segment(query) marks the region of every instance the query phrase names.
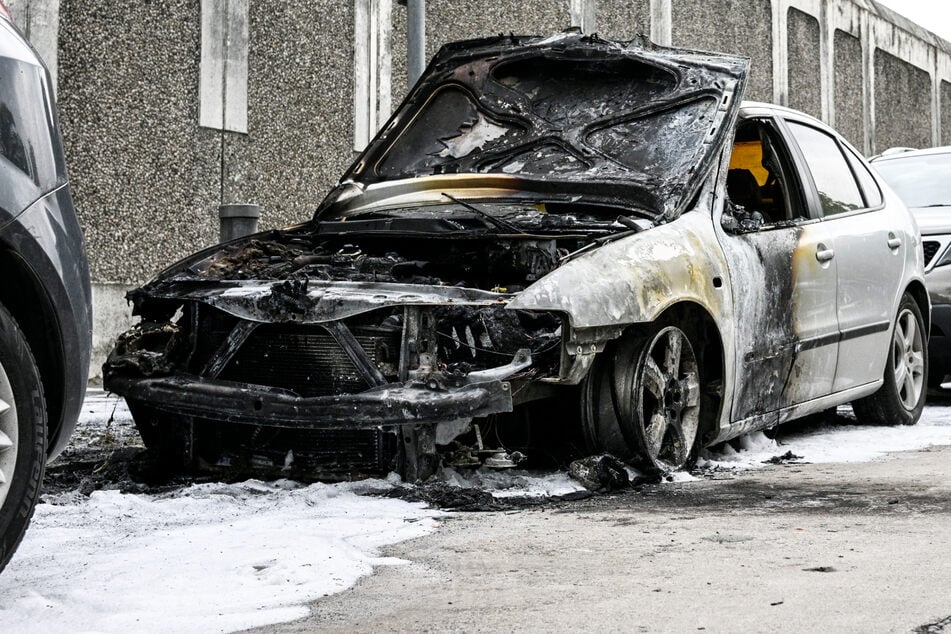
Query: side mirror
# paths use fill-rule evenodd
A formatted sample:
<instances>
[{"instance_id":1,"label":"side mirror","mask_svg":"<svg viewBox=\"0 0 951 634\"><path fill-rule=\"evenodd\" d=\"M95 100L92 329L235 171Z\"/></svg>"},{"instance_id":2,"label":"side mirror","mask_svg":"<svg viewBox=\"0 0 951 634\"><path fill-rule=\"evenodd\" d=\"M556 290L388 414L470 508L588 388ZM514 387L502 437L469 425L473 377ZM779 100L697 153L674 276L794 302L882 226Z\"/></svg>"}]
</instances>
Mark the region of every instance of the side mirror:
<instances>
[{"instance_id":1,"label":"side mirror","mask_svg":"<svg viewBox=\"0 0 951 634\"><path fill-rule=\"evenodd\" d=\"M763 215L757 211L748 211L742 206L735 205L727 200L726 207L721 217L721 225L726 232L737 234L749 233L758 231L764 226L765 222Z\"/></svg>"}]
</instances>

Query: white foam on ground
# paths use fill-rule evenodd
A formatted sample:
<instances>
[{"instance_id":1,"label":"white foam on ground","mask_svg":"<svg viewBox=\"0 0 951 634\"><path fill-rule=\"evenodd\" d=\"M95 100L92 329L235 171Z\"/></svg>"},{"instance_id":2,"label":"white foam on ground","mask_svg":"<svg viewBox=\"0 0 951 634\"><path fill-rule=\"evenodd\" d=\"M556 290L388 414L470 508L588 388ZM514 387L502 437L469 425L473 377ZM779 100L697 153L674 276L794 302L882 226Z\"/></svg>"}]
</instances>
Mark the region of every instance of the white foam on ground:
<instances>
[{"instance_id":1,"label":"white foam on ground","mask_svg":"<svg viewBox=\"0 0 951 634\"><path fill-rule=\"evenodd\" d=\"M738 451L727 445L717 451L706 453L697 463L702 469L745 469L762 467L765 461L790 451L806 463L862 462L881 458L890 452L915 450L940 445L951 445L951 406L940 404L926 407L918 424L910 426L872 426L856 424L830 424L799 433L781 435L779 443L768 438L760 431L737 439L740 446Z\"/></svg>"},{"instance_id":2,"label":"white foam on ground","mask_svg":"<svg viewBox=\"0 0 951 634\"><path fill-rule=\"evenodd\" d=\"M381 546L428 534L437 527L437 512L401 500L360 496L358 492L391 486L381 481L337 485L247 482L239 484L198 484L165 496L122 494L116 491L96 491L88 498L69 493L39 505L30 530L8 568L0 576L0 620L4 632L144 632L227 632L306 617L307 603L349 587L377 566L404 562L377 554Z\"/></svg>"}]
</instances>

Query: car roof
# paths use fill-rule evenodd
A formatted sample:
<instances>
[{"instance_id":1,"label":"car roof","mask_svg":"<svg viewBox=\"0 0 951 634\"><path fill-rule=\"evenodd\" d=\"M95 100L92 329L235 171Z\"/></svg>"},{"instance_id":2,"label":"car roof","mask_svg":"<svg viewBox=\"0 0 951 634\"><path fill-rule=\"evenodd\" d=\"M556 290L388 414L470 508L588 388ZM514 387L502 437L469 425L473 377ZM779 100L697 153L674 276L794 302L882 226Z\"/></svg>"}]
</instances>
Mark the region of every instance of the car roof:
<instances>
[{"instance_id":1,"label":"car roof","mask_svg":"<svg viewBox=\"0 0 951 634\"><path fill-rule=\"evenodd\" d=\"M801 121L810 125L834 132L835 130L816 118L800 110L796 110L772 103L768 103L761 101L748 101L744 100L740 105L740 115L752 115L769 113L782 115L783 117Z\"/></svg>"},{"instance_id":2,"label":"car roof","mask_svg":"<svg viewBox=\"0 0 951 634\"><path fill-rule=\"evenodd\" d=\"M871 159L871 162L882 162L911 157L945 154L951 153L951 146L940 146L931 148L919 149L909 149L905 151L888 154L881 154Z\"/></svg>"}]
</instances>

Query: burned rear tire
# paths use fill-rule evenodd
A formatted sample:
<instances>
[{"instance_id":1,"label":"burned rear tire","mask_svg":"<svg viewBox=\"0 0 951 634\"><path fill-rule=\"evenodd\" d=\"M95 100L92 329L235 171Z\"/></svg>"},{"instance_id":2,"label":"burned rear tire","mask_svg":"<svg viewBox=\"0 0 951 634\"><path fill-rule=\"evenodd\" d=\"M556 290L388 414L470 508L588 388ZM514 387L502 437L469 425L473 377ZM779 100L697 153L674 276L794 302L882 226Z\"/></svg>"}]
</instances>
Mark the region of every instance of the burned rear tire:
<instances>
[{"instance_id":1,"label":"burned rear tire","mask_svg":"<svg viewBox=\"0 0 951 634\"><path fill-rule=\"evenodd\" d=\"M700 371L691 338L679 326L658 324L642 336L629 335L600 355L583 386L582 415L587 442L592 450L610 453L651 474L688 468L696 458L699 438L701 396L700 391Z\"/></svg>"},{"instance_id":2,"label":"burned rear tire","mask_svg":"<svg viewBox=\"0 0 951 634\"><path fill-rule=\"evenodd\" d=\"M40 492L46 460L47 417L41 379L34 359L23 335L8 312L0 306L0 571L8 563L28 526Z\"/></svg>"},{"instance_id":3,"label":"burned rear tire","mask_svg":"<svg viewBox=\"0 0 951 634\"><path fill-rule=\"evenodd\" d=\"M906 293L900 304L890 344L882 385L877 392L853 403L853 409L859 422L880 425L912 425L918 421L924 406L926 394L926 381L928 374L928 355L925 325L919 308L913 297Z\"/></svg>"}]
</instances>

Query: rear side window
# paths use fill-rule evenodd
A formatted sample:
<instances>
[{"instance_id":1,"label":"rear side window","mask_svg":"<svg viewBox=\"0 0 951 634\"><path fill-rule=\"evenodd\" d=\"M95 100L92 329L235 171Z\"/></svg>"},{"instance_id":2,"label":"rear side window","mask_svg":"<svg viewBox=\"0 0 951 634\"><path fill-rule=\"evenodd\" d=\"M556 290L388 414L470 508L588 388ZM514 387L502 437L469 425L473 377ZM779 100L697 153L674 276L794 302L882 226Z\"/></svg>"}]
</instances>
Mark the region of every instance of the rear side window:
<instances>
[{"instance_id":1,"label":"rear side window","mask_svg":"<svg viewBox=\"0 0 951 634\"><path fill-rule=\"evenodd\" d=\"M41 67L10 58L0 58L0 154L1 160L24 174L37 186L48 187L57 180L57 168L56 159L59 149L55 134L55 122L52 118L49 95L47 94L44 73Z\"/></svg>"},{"instance_id":2,"label":"rear side window","mask_svg":"<svg viewBox=\"0 0 951 634\"><path fill-rule=\"evenodd\" d=\"M861 192L853 174L835 139L827 134L814 128L791 121L786 121L804 155L814 180L821 201L823 214L828 216L863 208L865 204Z\"/></svg>"},{"instance_id":3,"label":"rear side window","mask_svg":"<svg viewBox=\"0 0 951 634\"><path fill-rule=\"evenodd\" d=\"M883 199L881 191L876 181L863 161L859 159L859 157L847 147L843 149L855 175L861 187L865 199L866 207L877 207L883 203Z\"/></svg>"}]
</instances>

